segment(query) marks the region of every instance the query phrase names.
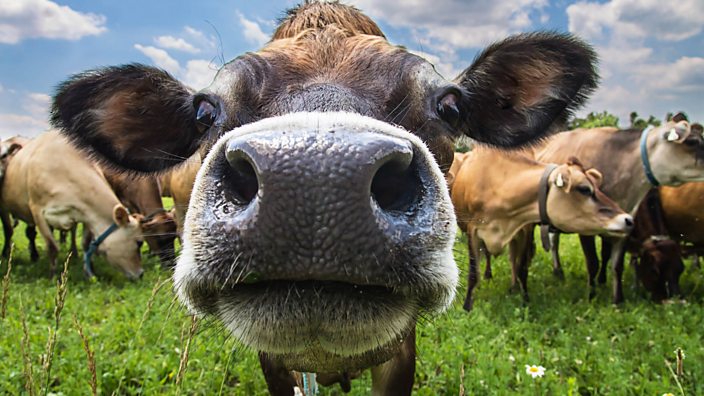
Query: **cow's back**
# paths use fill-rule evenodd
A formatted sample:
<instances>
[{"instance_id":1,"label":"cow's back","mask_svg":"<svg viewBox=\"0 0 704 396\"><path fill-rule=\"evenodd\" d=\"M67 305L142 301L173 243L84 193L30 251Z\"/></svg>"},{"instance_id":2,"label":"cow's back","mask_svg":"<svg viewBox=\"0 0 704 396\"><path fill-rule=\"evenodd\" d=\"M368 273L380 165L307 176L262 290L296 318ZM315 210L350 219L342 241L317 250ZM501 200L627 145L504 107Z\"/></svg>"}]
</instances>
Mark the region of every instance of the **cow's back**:
<instances>
[{"instance_id":1,"label":"cow's back","mask_svg":"<svg viewBox=\"0 0 704 396\"><path fill-rule=\"evenodd\" d=\"M704 182L691 182L678 187L661 187L660 193L663 211L667 228L671 235L675 238L684 240L699 245L704 245L704 206L701 205L704 200Z\"/></svg>"}]
</instances>

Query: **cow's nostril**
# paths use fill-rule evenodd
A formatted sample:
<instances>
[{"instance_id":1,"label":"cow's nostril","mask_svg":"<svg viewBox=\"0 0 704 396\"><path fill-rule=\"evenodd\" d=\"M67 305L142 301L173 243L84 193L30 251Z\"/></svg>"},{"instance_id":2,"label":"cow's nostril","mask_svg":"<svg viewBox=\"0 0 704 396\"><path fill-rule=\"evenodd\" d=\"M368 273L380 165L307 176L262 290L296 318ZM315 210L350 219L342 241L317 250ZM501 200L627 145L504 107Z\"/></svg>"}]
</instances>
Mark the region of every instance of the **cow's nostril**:
<instances>
[{"instance_id":1,"label":"cow's nostril","mask_svg":"<svg viewBox=\"0 0 704 396\"><path fill-rule=\"evenodd\" d=\"M248 155L240 150L227 151L227 160L230 166L227 179L227 185L226 189L233 194L233 198L239 203L243 205L249 204L253 200L257 194L259 186L257 175L255 170Z\"/></svg>"},{"instance_id":2,"label":"cow's nostril","mask_svg":"<svg viewBox=\"0 0 704 396\"><path fill-rule=\"evenodd\" d=\"M625 218L625 222L626 226L631 227L633 226L633 221L631 217L630 216Z\"/></svg>"},{"instance_id":3,"label":"cow's nostril","mask_svg":"<svg viewBox=\"0 0 704 396\"><path fill-rule=\"evenodd\" d=\"M409 159L402 155L401 158L393 158L389 160L378 169L372 180L370 193L372 198L383 211L390 211L405 212L409 210L416 204L421 193L421 185L415 168Z\"/></svg>"}]
</instances>

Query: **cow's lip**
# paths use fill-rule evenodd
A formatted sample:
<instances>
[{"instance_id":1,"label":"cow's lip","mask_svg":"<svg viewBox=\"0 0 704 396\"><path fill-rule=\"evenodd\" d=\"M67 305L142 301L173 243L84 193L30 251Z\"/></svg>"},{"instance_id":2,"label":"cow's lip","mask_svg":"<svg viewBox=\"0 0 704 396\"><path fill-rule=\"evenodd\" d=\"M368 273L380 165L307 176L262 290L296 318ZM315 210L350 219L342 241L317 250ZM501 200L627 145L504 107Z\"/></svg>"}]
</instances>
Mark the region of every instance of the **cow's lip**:
<instances>
[{"instance_id":1,"label":"cow's lip","mask_svg":"<svg viewBox=\"0 0 704 396\"><path fill-rule=\"evenodd\" d=\"M409 292L405 287L394 287L382 285L370 284L362 284L333 280L318 280L314 279L298 280L275 279L271 280L262 280L247 282L240 282L222 289L221 295L226 298L226 295L230 293L264 293L272 291L287 290L293 293L320 292L324 291L329 293L350 294L359 294L372 293L375 295L392 294L405 295Z\"/></svg>"}]
</instances>

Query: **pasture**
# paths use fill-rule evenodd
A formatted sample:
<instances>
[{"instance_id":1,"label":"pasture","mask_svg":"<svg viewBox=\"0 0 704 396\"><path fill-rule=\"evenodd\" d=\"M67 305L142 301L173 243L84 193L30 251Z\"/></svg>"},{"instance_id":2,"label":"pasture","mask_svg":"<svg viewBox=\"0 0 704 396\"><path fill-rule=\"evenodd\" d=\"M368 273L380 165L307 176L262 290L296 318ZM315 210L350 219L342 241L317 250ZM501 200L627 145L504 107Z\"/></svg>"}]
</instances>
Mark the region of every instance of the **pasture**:
<instances>
[{"instance_id":1,"label":"pasture","mask_svg":"<svg viewBox=\"0 0 704 396\"><path fill-rule=\"evenodd\" d=\"M563 283L553 278L548 256L540 250L532 265L529 280L532 302L524 306L518 293L509 294L510 271L505 257L494 260L494 280L479 283L474 311L469 315L461 309L465 280L451 309L445 315L424 319L418 328L418 357L416 365L415 395L484 395L521 394L572 395L659 395L666 393L691 395L704 394L704 329L702 272L689 266L681 278L685 300L658 305L632 290L632 270L625 270L627 302L618 308L610 304L610 286L601 286L596 300L587 301L586 273L576 236L569 236L563 239L562 253L566 279ZM31 264L22 225L15 230L15 250L5 318L0 323L0 394L38 394L47 393L68 395L90 394L91 371L74 319L80 324L94 354L98 394L266 395L266 387L255 352L242 349L214 323L201 322L192 328L192 321L174 299L169 271L160 269L157 258L144 259L145 275L140 282L130 282L100 258L94 264L100 280L92 283L84 278L78 258L69 262L68 291L60 322L48 380L45 375L47 342L54 320L56 282L49 279L44 251L41 261ZM370 393L371 381L368 372L353 384L351 395L365 395ZM459 238L454 253L466 277L466 240ZM525 373L525 364L545 366L545 376L534 379ZM685 354L683 375L677 380L675 349L681 347ZM338 386L321 389L321 394L342 394ZM28 363L32 368L32 388L27 388ZM0 273L5 275L8 264L3 260ZM178 369L187 358L187 370ZM66 257L67 244L59 257Z\"/></svg>"}]
</instances>

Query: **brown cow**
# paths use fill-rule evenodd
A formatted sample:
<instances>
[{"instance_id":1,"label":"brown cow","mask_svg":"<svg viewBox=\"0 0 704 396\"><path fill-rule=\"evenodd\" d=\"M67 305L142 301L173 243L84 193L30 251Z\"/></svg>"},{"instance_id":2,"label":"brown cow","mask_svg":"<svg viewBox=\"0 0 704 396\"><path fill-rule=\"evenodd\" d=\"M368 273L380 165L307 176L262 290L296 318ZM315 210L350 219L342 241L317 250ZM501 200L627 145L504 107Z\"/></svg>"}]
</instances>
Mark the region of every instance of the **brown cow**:
<instances>
[{"instance_id":1,"label":"brown cow","mask_svg":"<svg viewBox=\"0 0 704 396\"><path fill-rule=\"evenodd\" d=\"M662 185L679 185L685 182L704 180L704 141L700 133L692 133L692 128L682 114L676 114L671 121L660 126L644 130L618 130L614 128L600 128L570 131L556 134L536 151L536 160L550 162L560 162L573 155L579 157L587 167L596 167L602 171L604 176L603 191L629 213L634 214L640 203L654 183ZM604 244L615 244L610 256L613 263L613 303L623 302L622 277L626 238L604 238ZM595 295L595 281L599 267L593 236L580 236L587 263L590 297ZM642 152L645 151L647 160L652 173L650 177L646 175ZM605 282L605 272L599 273L599 282ZM645 150L641 149L641 141L644 136ZM557 250L559 243L553 243L553 249ZM607 267L605 262L601 268ZM604 257L604 262L610 257Z\"/></svg>"},{"instance_id":2,"label":"brown cow","mask_svg":"<svg viewBox=\"0 0 704 396\"><path fill-rule=\"evenodd\" d=\"M142 234L150 248L150 252L158 256L163 267L171 267L175 258L174 241L177 229L173 213L165 210L163 206L158 179L156 175L132 175L117 171L112 168L103 167L102 170L105 177L120 201L133 213L141 213L144 217L141 222Z\"/></svg>"},{"instance_id":3,"label":"brown cow","mask_svg":"<svg viewBox=\"0 0 704 396\"><path fill-rule=\"evenodd\" d=\"M646 290L650 292L653 300L658 301L679 294L679 278L684 269L681 250L677 242L670 239L664 217L658 189L652 189L642 201L636 212L634 229L628 239L627 250L631 255L631 263L636 273L636 282L642 283Z\"/></svg>"},{"instance_id":4,"label":"brown cow","mask_svg":"<svg viewBox=\"0 0 704 396\"><path fill-rule=\"evenodd\" d=\"M456 176L452 191L452 199L460 227L468 236L470 267L468 275L468 288L464 309L471 310L473 302L472 292L478 281L477 268L480 245L484 246L489 254L498 255L511 242L512 272L512 286L518 280L523 291L524 299L528 299L527 288L528 263L532 257L517 255L532 238L527 233L532 232L533 227L525 227L541 221L539 209L539 186L544 173L549 172L547 181L546 212L551 225L565 231L589 234L609 233L624 235L632 228L632 218L607 197L600 192L601 174L595 169L585 170L578 160L572 158L566 163L546 171L547 164L537 162L520 152L506 152L477 146L465 160Z\"/></svg>"},{"instance_id":5,"label":"brown cow","mask_svg":"<svg viewBox=\"0 0 704 396\"><path fill-rule=\"evenodd\" d=\"M415 364L415 325L418 317L443 312L454 298L458 272L452 255L456 222L443 173L451 164L455 139L462 134L499 146L526 144L553 130L553 121L562 122L596 85L593 50L571 35L552 33L521 34L489 47L454 82L442 78L428 61L389 43L375 23L355 8L335 2L308 2L289 11L266 46L257 52L245 54L226 64L209 87L195 94L162 70L140 65L110 67L79 74L62 83L54 98L51 120L78 144L117 165L143 172L160 171L201 150L204 159L193 188L183 232L183 248L173 277L178 296L194 313L217 316L240 342L259 351L269 389L274 394L294 394L288 370L341 373L371 367L374 394L408 394L412 390Z\"/></svg>"},{"instance_id":6,"label":"brown cow","mask_svg":"<svg viewBox=\"0 0 704 396\"><path fill-rule=\"evenodd\" d=\"M176 222L178 236L182 235L185 218L190 198L197 172L201 165L202 161L199 153L196 153L180 165L174 168L159 177L163 196L169 196L173 198L174 206L174 217Z\"/></svg>"},{"instance_id":7,"label":"brown cow","mask_svg":"<svg viewBox=\"0 0 704 396\"><path fill-rule=\"evenodd\" d=\"M16 153L8 164L2 186L0 206L17 218L27 223L29 228L37 226L47 246L51 272L55 271L58 246L53 237L50 227L67 230L80 222L96 235L101 235L114 224L116 228L98 247L98 253L104 253L108 262L122 270L129 278L139 278L143 272L137 244L141 238L139 218L129 214L124 206L120 203L100 171L55 130L47 132L32 140Z\"/></svg>"}]
</instances>

